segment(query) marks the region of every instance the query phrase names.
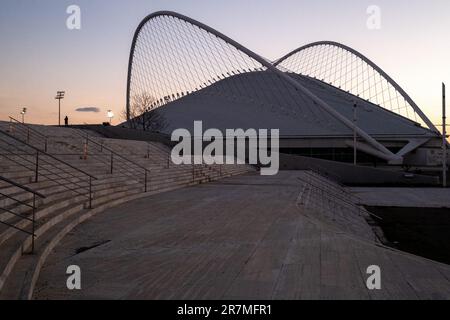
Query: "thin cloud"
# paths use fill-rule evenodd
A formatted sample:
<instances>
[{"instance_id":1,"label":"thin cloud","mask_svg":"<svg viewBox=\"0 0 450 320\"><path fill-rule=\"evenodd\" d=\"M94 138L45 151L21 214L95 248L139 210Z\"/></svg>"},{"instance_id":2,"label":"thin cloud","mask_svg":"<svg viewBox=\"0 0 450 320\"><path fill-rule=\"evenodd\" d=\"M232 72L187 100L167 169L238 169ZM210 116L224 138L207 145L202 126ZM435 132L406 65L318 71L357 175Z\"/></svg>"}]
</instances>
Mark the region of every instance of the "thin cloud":
<instances>
[{"instance_id":1,"label":"thin cloud","mask_svg":"<svg viewBox=\"0 0 450 320\"><path fill-rule=\"evenodd\" d=\"M81 108L77 108L75 111L79 112L98 113L100 112L100 109L96 107L79 107Z\"/></svg>"}]
</instances>

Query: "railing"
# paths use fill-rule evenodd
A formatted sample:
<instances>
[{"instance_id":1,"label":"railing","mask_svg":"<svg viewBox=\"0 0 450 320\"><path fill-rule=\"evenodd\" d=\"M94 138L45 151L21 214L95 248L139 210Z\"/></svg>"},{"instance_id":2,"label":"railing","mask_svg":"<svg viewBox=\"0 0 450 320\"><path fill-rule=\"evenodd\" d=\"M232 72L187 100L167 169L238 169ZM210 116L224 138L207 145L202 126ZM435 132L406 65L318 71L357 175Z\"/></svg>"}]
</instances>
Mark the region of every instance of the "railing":
<instances>
[{"instance_id":1,"label":"railing","mask_svg":"<svg viewBox=\"0 0 450 320\"><path fill-rule=\"evenodd\" d=\"M339 204L348 208L350 211L361 215L362 210L361 199L349 193L343 188L329 186L333 183L337 183L329 180L321 175L321 180L313 175L320 175L312 171L311 172L307 172L309 180L299 177L297 178L307 185L315 189L320 193L322 198L321 204L323 207L327 199L337 205ZM382 218L366 210L364 210L365 213L380 220L384 220ZM350 199L358 200L355 202ZM326 186L320 186L324 184L325 182Z\"/></svg>"},{"instance_id":2,"label":"railing","mask_svg":"<svg viewBox=\"0 0 450 320\"><path fill-rule=\"evenodd\" d=\"M71 128L72 135L68 136L72 139L74 135L81 139L81 145L73 145L80 153L83 159L92 158L106 166L110 174L116 173L120 173L133 179L143 183L144 192L147 192L149 188L148 184L150 169L131 160L111 148L104 145L103 141L97 141L86 132L75 128ZM27 141L33 140L37 144L44 141L45 151L48 147L49 137L41 133L37 130L26 124L19 122L10 116L10 133L19 134ZM151 158L152 149L156 151L162 155L167 157L167 163L163 164L169 169L171 165L171 151L154 144L147 143L146 158ZM196 166L192 165L192 178L193 182L198 178L204 176L204 167ZM208 168L216 172L222 177L222 165L217 168L213 167ZM38 168L40 156L37 151L34 163ZM36 182L38 175L38 169L35 169L36 173ZM91 189L91 181L88 188ZM90 207L92 201L90 199Z\"/></svg>"},{"instance_id":3,"label":"railing","mask_svg":"<svg viewBox=\"0 0 450 320\"><path fill-rule=\"evenodd\" d=\"M167 154L167 168L170 168L170 163L172 162L171 157L171 153L170 151L163 148L157 144L150 144L148 141L147 144L147 154L146 156L149 160L151 156L151 148L156 149L164 155L165 154Z\"/></svg>"},{"instance_id":4,"label":"railing","mask_svg":"<svg viewBox=\"0 0 450 320\"><path fill-rule=\"evenodd\" d=\"M88 155L103 163L109 167L109 171L112 175L118 168L120 172L139 181L141 176L143 176L143 182L144 192L147 192L148 188L148 179L150 170L125 157L117 152L92 139L87 132L85 133L78 129L71 128L72 132L84 140L81 152L83 157L87 159ZM49 137L34 129L30 126L28 124L22 123L11 117L10 128L11 133L19 134L27 139L34 138L39 144L39 141L44 141L44 151L47 151L48 145ZM108 153L108 158L107 162L102 156L94 155L92 151L98 151L103 154ZM98 150L93 150L91 146L95 146Z\"/></svg>"},{"instance_id":5,"label":"railing","mask_svg":"<svg viewBox=\"0 0 450 320\"><path fill-rule=\"evenodd\" d=\"M345 191L345 186L343 185L336 179L331 178L329 174L325 174L321 171L317 170L310 170L312 171L307 171L307 173L311 180L314 180L320 182L325 182L326 183L325 188L327 191L337 193L354 200L356 201L351 203L361 204L361 199L353 194L349 193L346 189Z\"/></svg>"},{"instance_id":6,"label":"railing","mask_svg":"<svg viewBox=\"0 0 450 320\"><path fill-rule=\"evenodd\" d=\"M120 172L135 179L139 181L139 177L143 172L143 182L144 192L148 192L148 179L150 171L149 169L129 159L110 148L105 146L103 143L96 141L90 137L88 133L82 132L76 129L73 129L76 134L84 141L83 150L83 156L86 160L90 156L97 157L89 151L95 151L95 146L100 153L108 155L109 159L110 160L106 161L102 158L96 157L103 163L108 164L110 174L114 174L115 170L118 168ZM94 150L89 149L90 146L94 146Z\"/></svg>"},{"instance_id":7,"label":"railing","mask_svg":"<svg viewBox=\"0 0 450 320\"><path fill-rule=\"evenodd\" d=\"M307 180L300 177L298 177L299 180L309 185L317 190L321 193L324 198L326 197L335 199L340 201L353 208L358 206L359 205L349 200L348 199L338 195L335 193L329 192L330 190L325 187L318 186L317 184Z\"/></svg>"},{"instance_id":8,"label":"railing","mask_svg":"<svg viewBox=\"0 0 450 320\"><path fill-rule=\"evenodd\" d=\"M33 172L34 176L33 182L36 183L48 180L80 196L87 198L89 204L89 208L92 208L93 193L92 192L92 181L97 179L96 177L32 145L0 129L0 154L14 164L18 165Z\"/></svg>"},{"instance_id":9,"label":"railing","mask_svg":"<svg viewBox=\"0 0 450 320\"><path fill-rule=\"evenodd\" d=\"M197 165L191 164L192 170L192 181L195 182L195 179L204 174L204 170L207 169L211 171L213 171L219 174L219 178L223 176L223 165L219 164L213 165L207 165L203 164L201 165ZM171 155L172 156L170 149L166 149L162 147L158 144L156 143L151 145L148 141L147 143L147 153L146 158L150 158L151 151L150 151L152 148L158 150L162 155L166 155L167 159L166 158L167 162L166 167L170 168L172 161Z\"/></svg>"},{"instance_id":10,"label":"railing","mask_svg":"<svg viewBox=\"0 0 450 320\"><path fill-rule=\"evenodd\" d=\"M30 214L27 216L23 214L14 211L10 204L10 208L4 207L0 207L0 210L6 212L22 219L30 221L32 225L31 231L18 227L5 221L0 220L0 223L20 231L29 235L31 235L32 238L31 253L34 253L35 244L35 240L36 234L35 235L36 221L35 214L37 209L36 202L36 197L43 199L47 198L40 193L32 189L25 186L19 184L1 176L0 177L0 181L4 182L8 185L18 188L32 195L32 199L31 204L21 200L15 198L0 191L0 196L7 198L13 201L15 205L14 207L16 208L20 206L23 206L31 210Z\"/></svg>"},{"instance_id":11,"label":"railing","mask_svg":"<svg viewBox=\"0 0 450 320\"><path fill-rule=\"evenodd\" d=\"M46 153L48 150L48 142L49 138L47 136L32 128L28 125L19 121L12 117L9 117L10 121L8 130L10 134L15 136L20 137L29 144L35 145L32 140L36 140L37 144L43 143L43 149Z\"/></svg>"},{"instance_id":12,"label":"railing","mask_svg":"<svg viewBox=\"0 0 450 320\"><path fill-rule=\"evenodd\" d=\"M110 157L108 163L111 168L110 172L113 173L113 169L116 165L115 159L119 158L122 162L120 164L120 169L124 170L125 174L129 174L131 170L131 176L136 180L136 176L144 171L144 189L146 193L148 189L148 177L150 170L139 164L123 156L117 152L103 144L103 142L99 142L90 137L88 133L78 130L75 131L78 136L84 140L83 153L83 157L87 158L90 157L97 157L91 151L98 151L101 153L107 153ZM191 164L192 182L196 182L196 179L205 177L204 168L218 172L222 177L222 168L220 165L218 169L211 166L203 165L205 164L197 165ZM156 144L151 144L147 142L147 148L145 156L146 158L150 159L151 155L151 148L158 150L163 156L167 155L167 169L170 169L171 158L171 154L170 150L165 149ZM91 150L90 148L93 144L97 149ZM104 158L99 160L105 163Z\"/></svg>"}]
</instances>

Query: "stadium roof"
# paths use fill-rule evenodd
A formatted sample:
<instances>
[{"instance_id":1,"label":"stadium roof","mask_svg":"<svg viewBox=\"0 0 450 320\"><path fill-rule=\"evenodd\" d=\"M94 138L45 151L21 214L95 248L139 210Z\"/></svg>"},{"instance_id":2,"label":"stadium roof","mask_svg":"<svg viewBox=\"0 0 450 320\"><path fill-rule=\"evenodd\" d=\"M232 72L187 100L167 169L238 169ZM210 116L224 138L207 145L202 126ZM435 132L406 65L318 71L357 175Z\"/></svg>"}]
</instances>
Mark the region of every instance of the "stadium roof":
<instances>
[{"instance_id":1,"label":"stadium roof","mask_svg":"<svg viewBox=\"0 0 450 320\"><path fill-rule=\"evenodd\" d=\"M229 128L278 128L283 136L350 136L354 131L372 152L390 161L401 162L402 156L387 149L379 139L383 137L426 139L439 136L439 132L406 92L379 67L356 50L335 42L325 41L313 43L299 48L273 63L264 58L210 27L178 13L164 11L151 14L142 21L135 33L130 54L127 88L127 114L129 119L136 115L133 109L145 107L147 111L158 109L158 121L164 120L166 133L178 128L190 128L194 120L203 120L206 127L222 129ZM357 122L353 117L355 102Z\"/></svg>"},{"instance_id":2,"label":"stadium roof","mask_svg":"<svg viewBox=\"0 0 450 320\"><path fill-rule=\"evenodd\" d=\"M262 99L252 85L247 88L248 99L236 96L218 95L228 87L237 86L245 88L245 82L254 82L269 83L268 78L275 78L273 74L266 71L243 74L231 77L158 108L157 113L165 124L162 132L169 133L178 128L191 128L194 121L202 120L205 127L223 130L230 128L280 129L280 136L353 136L353 131L340 122L329 118L321 108L310 109L306 104L299 110L295 104L283 104L283 109L276 104ZM372 136L423 137L431 137L435 136L434 132L421 126L417 123L320 81L299 75L291 75L306 88L351 121L353 121L354 107L356 103L356 122L359 127ZM262 87L265 92L264 97L268 95L272 96L272 101L278 101L295 94L295 89L289 87L275 86Z\"/></svg>"}]
</instances>

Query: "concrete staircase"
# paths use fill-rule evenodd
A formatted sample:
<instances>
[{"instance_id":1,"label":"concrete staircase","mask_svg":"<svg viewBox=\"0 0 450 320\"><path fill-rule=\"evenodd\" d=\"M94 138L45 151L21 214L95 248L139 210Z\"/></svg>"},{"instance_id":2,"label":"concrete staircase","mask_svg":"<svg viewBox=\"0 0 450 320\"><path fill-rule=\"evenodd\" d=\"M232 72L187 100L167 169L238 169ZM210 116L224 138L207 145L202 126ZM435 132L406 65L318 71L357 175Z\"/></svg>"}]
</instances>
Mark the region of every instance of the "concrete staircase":
<instances>
[{"instance_id":1,"label":"concrete staircase","mask_svg":"<svg viewBox=\"0 0 450 320\"><path fill-rule=\"evenodd\" d=\"M326 226L335 231L347 234L349 236L353 237L374 243L379 243L379 234L374 233L369 223L374 216L361 205L361 201L349 192L331 177L319 172L309 171L301 171L298 178L302 189L297 202L298 206L306 209L304 214L309 216L313 220L318 221L321 225Z\"/></svg>"},{"instance_id":2,"label":"concrete staircase","mask_svg":"<svg viewBox=\"0 0 450 320\"><path fill-rule=\"evenodd\" d=\"M152 142L106 139L94 133L75 129L39 126L30 126L34 132L24 131L25 126L15 123L12 131L10 123L0 122L0 131L5 132L11 136L0 133L0 175L42 194L45 198L36 198L36 209L34 213L34 230L35 236L34 251L31 255L32 236L24 231L33 232L32 211L29 206L34 202L32 194L16 186L0 181L0 221L10 225L0 224L0 299L31 299L35 283L38 279L40 268L48 255L61 239L77 225L108 208L139 198L176 189L214 181L227 177L256 171L252 167L241 165L208 166L204 165L193 166L189 165L174 166L169 160L170 150L164 145ZM43 137L45 137L47 153L43 152ZM36 182L36 168L38 168L38 179ZM28 140L28 144L20 143Z\"/></svg>"}]
</instances>

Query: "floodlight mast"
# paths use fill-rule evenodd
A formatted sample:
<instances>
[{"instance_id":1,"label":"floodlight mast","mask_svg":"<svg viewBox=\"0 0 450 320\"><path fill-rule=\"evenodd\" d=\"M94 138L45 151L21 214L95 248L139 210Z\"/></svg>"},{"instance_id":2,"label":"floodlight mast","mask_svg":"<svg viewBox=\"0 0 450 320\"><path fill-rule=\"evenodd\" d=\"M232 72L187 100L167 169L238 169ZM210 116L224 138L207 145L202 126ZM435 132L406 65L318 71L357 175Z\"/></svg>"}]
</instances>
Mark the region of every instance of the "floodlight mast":
<instances>
[{"instance_id":1,"label":"floodlight mast","mask_svg":"<svg viewBox=\"0 0 450 320\"><path fill-rule=\"evenodd\" d=\"M114 114L112 110L108 110L107 113L107 117L109 118L109 122L112 126L112 119L114 118Z\"/></svg>"},{"instance_id":2,"label":"floodlight mast","mask_svg":"<svg viewBox=\"0 0 450 320\"><path fill-rule=\"evenodd\" d=\"M56 95L55 99L58 100L58 106L59 110L58 115L58 126L61 126L61 100L64 99L65 95L65 91L57 91L57 95Z\"/></svg>"},{"instance_id":3,"label":"floodlight mast","mask_svg":"<svg viewBox=\"0 0 450 320\"><path fill-rule=\"evenodd\" d=\"M23 107L21 113L22 119L22 123L25 123L25 115L27 111L27 107Z\"/></svg>"},{"instance_id":4,"label":"floodlight mast","mask_svg":"<svg viewBox=\"0 0 450 320\"><path fill-rule=\"evenodd\" d=\"M447 144L446 123L446 87L444 83L442 83L442 113L443 123L442 127L443 147L442 145L443 153L443 187L446 188L447 186Z\"/></svg>"}]
</instances>

